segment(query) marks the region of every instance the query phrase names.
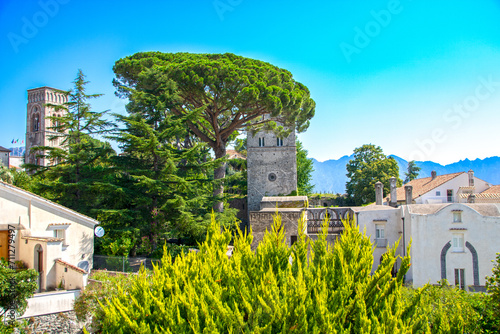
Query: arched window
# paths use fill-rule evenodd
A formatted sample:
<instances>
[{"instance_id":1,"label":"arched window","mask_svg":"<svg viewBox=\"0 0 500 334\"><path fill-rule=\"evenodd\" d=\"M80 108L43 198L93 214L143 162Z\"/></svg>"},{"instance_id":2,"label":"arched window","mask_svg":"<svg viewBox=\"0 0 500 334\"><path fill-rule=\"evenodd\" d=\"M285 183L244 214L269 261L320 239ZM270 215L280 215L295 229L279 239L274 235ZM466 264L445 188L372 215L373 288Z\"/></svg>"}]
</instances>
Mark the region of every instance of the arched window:
<instances>
[{"instance_id":1,"label":"arched window","mask_svg":"<svg viewBox=\"0 0 500 334\"><path fill-rule=\"evenodd\" d=\"M40 117L38 113L39 110L36 106L33 110L32 115L32 132L39 131L40 127Z\"/></svg>"}]
</instances>

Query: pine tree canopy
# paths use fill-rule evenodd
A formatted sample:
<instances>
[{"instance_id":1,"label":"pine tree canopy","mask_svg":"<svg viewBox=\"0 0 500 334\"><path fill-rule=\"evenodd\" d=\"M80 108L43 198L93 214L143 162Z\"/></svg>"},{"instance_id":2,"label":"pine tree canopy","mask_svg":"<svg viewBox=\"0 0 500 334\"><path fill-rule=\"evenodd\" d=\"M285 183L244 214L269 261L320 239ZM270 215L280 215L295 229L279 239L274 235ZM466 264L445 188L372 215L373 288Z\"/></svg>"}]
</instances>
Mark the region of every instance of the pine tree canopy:
<instances>
[{"instance_id":1,"label":"pine tree canopy","mask_svg":"<svg viewBox=\"0 0 500 334\"><path fill-rule=\"evenodd\" d=\"M134 92L144 92L157 99L157 107L164 115L171 114L183 117L185 127L198 138L209 145L218 160L226 155L226 145L237 136L241 130L254 131L264 127L271 129L283 135L294 130L301 132L307 129L310 119L314 116L315 105L306 86L294 80L290 72L265 62L230 54L205 54L142 52L119 60L115 63L114 70L116 77L114 83L120 95L128 97L134 105ZM223 163L213 172L216 180L225 178L225 167ZM223 197L223 184L214 188L214 197ZM222 211L222 202L220 200L214 207L218 212ZM148 109L144 108L143 113L148 113ZM262 117L269 114L272 118Z\"/></svg>"}]
</instances>

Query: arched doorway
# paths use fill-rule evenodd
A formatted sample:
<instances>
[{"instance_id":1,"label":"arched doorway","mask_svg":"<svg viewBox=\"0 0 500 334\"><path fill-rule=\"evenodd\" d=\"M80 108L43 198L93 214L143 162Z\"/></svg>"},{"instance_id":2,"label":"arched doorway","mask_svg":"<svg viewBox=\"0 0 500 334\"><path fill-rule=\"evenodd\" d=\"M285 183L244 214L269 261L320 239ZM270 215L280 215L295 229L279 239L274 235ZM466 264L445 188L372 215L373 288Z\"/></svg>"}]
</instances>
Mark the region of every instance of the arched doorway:
<instances>
[{"instance_id":1,"label":"arched doorway","mask_svg":"<svg viewBox=\"0 0 500 334\"><path fill-rule=\"evenodd\" d=\"M42 286L43 278L43 247L39 244L37 244L34 248L34 268L38 273L38 281L37 279L38 287L38 292L41 292L43 285Z\"/></svg>"}]
</instances>

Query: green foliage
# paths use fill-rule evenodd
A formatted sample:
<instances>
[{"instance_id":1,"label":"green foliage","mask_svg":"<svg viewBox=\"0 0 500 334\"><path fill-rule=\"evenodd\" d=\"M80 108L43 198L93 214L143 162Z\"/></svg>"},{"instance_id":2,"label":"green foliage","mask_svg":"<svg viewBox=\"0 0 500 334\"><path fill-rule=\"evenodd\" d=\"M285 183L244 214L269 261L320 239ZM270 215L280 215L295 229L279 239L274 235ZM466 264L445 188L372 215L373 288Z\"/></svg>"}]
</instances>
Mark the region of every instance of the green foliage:
<instances>
[{"instance_id":1,"label":"green foliage","mask_svg":"<svg viewBox=\"0 0 500 334\"><path fill-rule=\"evenodd\" d=\"M87 94L85 76L79 69L72 91L58 91L67 97L67 102L60 104L47 104L47 106L55 110L58 116L48 116L52 123L50 140L57 140L61 142L61 147L33 147L31 152L49 159L51 164L45 167L26 164L25 167L29 170L36 170L39 178L37 184L33 190L40 195L79 212L95 218L100 207L105 207L111 191L106 179L113 170L109 164L111 156L116 155L109 143L105 143L93 137L105 134L113 125L103 119L106 112L93 112L88 100L102 96L98 94Z\"/></svg>"},{"instance_id":2,"label":"green foliage","mask_svg":"<svg viewBox=\"0 0 500 334\"><path fill-rule=\"evenodd\" d=\"M0 162L0 181L6 182L7 183L12 184L14 180L14 177L12 172L9 168L5 166Z\"/></svg>"},{"instance_id":3,"label":"green foliage","mask_svg":"<svg viewBox=\"0 0 500 334\"><path fill-rule=\"evenodd\" d=\"M37 289L37 285L36 278L38 277L38 273L34 269L18 270L9 268L6 262L2 260L0 263L0 320L3 315L11 309L15 309L18 315L23 314L27 306L27 299L30 298Z\"/></svg>"},{"instance_id":4,"label":"green foliage","mask_svg":"<svg viewBox=\"0 0 500 334\"><path fill-rule=\"evenodd\" d=\"M490 294L490 301L492 308L494 317L497 319L494 325L495 328L500 331L500 253L497 253L496 261L493 268L491 276L487 277L486 285L487 289Z\"/></svg>"},{"instance_id":5,"label":"green foliage","mask_svg":"<svg viewBox=\"0 0 500 334\"><path fill-rule=\"evenodd\" d=\"M311 182L312 180L312 172L314 171L312 159L307 157L308 151L304 149L302 143L298 140L296 140L296 148L297 170L297 186L298 194L303 195L308 195L312 193L314 186Z\"/></svg>"},{"instance_id":6,"label":"green foliage","mask_svg":"<svg viewBox=\"0 0 500 334\"><path fill-rule=\"evenodd\" d=\"M361 205L370 203L375 201L375 183L379 181L384 184L384 194L388 194L390 190L389 181L391 177L397 177L397 187L402 186L402 182L399 178L399 168L397 162L391 157L384 156L382 149L378 146L368 144L355 149L353 159L346 165L347 173L349 180L346 184L346 189L347 193L352 199L355 205Z\"/></svg>"},{"instance_id":7,"label":"green foliage","mask_svg":"<svg viewBox=\"0 0 500 334\"><path fill-rule=\"evenodd\" d=\"M141 52L117 61L113 69L116 75L115 85L121 94L129 98L131 105L140 107L147 113L149 109L134 100L147 94L150 104L154 104L161 114L181 117L184 128L212 149L216 159L222 159L226 154L227 144L232 141L244 130L254 131L264 127L282 134L295 130L302 132L309 126L309 120L314 116L315 104L310 97L309 90L302 84L294 80L290 72L265 62L230 54L206 54ZM220 182L214 184L213 195L217 200L213 208L220 213L223 209L224 184ZM225 162L214 169L214 180L221 180L225 178ZM262 118L268 114L273 118ZM278 126L276 120L280 121L282 125Z\"/></svg>"},{"instance_id":8,"label":"green foliage","mask_svg":"<svg viewBox=\"0 0 500 334\"><path fill-rule=\"evenodd\" d=\"M368 237L360 232L353 223L346 222L345 232L334 247L328 247L326 240L327 222L317 241L311 241L302 231L306 220L299 221L299 234L297 242L291 247L286 243L281 218L277 216L270 232L267 232L255 252L251 250L252 234L240 232L234 238L234 249L231 259L226 255L227 247L232 238L230 231L224 229L213 219L208 230L206 241L200 245L200 252L181 255L173 264L166 253L161 267L156 267L152 273L142 271L132 279L129 287L119 287L118 292L103 305L102 328L104 333L295 333L389 333L425 331L428 320L422 310L418 291L405 302L402 298L403 277L409 267L410 257L401 258L401 269L394 279L390 272L396 260L395 248L389 249L377 271L370 276L373 259L373 248Z\"/></svg>"},{"instance_id":9,"label":"green foliage","mask_svg":"<svg viewBox=\"0 0 500 334\"><path fill-rule=\"evenodd\" d=\"M104 314L99 304L100 303L107 305L107 299L113 298L118 292L129 284L133 276L134 275L112 275L104 271L96 271L98 272L93 272L90 278L98 282L92 282L84 288L74 302L74 310L78 320L82 322L87 321L92 315L92 327L97 330L102 322Z\"/></svg>"},{"instance_id":10,"label":"green foliage","mask_svg":"<svg viewBox=\"0 0 500 334\"><path fill-rule=\"evenodd\" d=\"M417 166L415 160L413 160L408 162L407 172L405 173L406 179L405 177L404 183L407 183L417 178L421 169L421 168Z\"/></svg>"},{"instance_id":11,"label":"green foliage","mask_svg":"<svg viewBox=\"0 0 500 334\"><path fill-rule=\"evenodd\" d=\"M421 291L410 288L405 289L403 296L409 303L415 300L422 300L421 307L427 316L429 327L427 332L436 333L482 333L481 322L482 316L479 304L484 300L485 295L478 293L470 293L448 285L446 283L441 286L425 286Z\"/></svg>"}]
</instances>

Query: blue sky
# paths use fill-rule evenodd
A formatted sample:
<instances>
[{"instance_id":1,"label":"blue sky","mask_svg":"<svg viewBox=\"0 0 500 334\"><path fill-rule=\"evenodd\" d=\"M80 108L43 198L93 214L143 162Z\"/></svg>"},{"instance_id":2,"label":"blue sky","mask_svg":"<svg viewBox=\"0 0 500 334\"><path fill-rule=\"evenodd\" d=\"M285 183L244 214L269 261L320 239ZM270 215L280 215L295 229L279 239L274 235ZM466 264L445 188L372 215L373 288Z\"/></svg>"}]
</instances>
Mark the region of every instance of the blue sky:
<instances>
[{"instance_id":1,"label":"blue sky","mask_svg":"<svg viewBox=\"0 0 500 334\"><path fill-rule=\"evenodd\" d=\"M126 102L114 96L112 65L116 60L140 51L220 53L229 52L266 61L291 71L296 79L308 86L317 104L316 113L307 132L298 135L311 156L321 161L351 154L354 148L370 143L381 146L386 154L395 154L405 159L430 160L442 163L500 155L498 144L500 140L500 0L468 1L347 1L300 1L225 0L101 1L53 0L29 1L0 0L0 146L11 147L11 139L24 138L26 126L26 90L41 86L69 89L80 67L88 77L88 92L106 94L92 104L95 109L122 113Z\"/></svg>"}]
</instances>

